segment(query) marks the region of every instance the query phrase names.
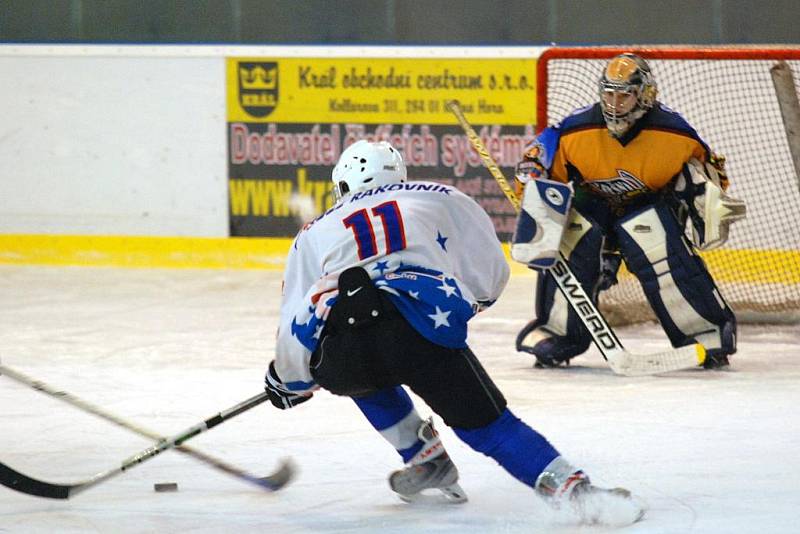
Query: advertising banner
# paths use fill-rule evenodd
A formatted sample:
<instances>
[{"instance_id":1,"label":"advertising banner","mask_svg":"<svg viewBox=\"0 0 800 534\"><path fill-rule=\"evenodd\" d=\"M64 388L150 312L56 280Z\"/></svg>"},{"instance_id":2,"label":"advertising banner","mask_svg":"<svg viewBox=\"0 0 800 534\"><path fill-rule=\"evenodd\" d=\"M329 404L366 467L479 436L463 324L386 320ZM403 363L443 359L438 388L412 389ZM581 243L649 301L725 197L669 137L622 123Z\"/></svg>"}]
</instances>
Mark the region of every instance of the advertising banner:
<instances>
[{"instance_id":1,"label":"advertising banner","mask_svg":"<svg viewBox=\"0 0 800 534\"><path fill-rule=\"evenodd\" d=\"M451 184L477 200L491 216L500 239L507 240L513 231L514 211L468 141L454 117L445 107L445 101L456 99L509 181L526 142L534 135L536 59L390 58L227 58L227 121L230 236L293 236L304 222L332 206L330 173L342 151L358 139L390 141L403 155L411 180L422 179Z\"/></svg>"}]
</instances>

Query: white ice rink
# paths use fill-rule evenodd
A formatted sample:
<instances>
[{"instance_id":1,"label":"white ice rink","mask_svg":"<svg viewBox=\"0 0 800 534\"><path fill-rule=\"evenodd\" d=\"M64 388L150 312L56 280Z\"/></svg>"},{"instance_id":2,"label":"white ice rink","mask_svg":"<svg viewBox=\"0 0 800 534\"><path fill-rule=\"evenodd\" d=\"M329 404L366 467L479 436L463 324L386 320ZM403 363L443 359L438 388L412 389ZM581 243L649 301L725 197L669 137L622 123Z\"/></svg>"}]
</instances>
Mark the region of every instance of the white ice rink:
<instances>
[{"instance_id":1,"label":"white ice rink","mask_svg":"<svg viewBox=\"0 0 800 534\"><path fill-rule=\"evenodd\" d=\"M513 411L549 438L564 455L584 468L597 483L625 485L650 505L645 519L624 532L671 533L800 532L800 335L798 326L741 326L739 349L729 372L686 371L662 377L626 378L612 375L595 349L565 370L534 370L531 359L514 351L513 338L531 314L532 278L514 278L499 304L472 322L471 345L507 398ZM257 474L267 474L282 457L291 456L301 469L296 481L277 494L268 494L171 450L67 501L44 500L0 488L0 533L105 532L289 533L298 532L417 533L442 532L604 532L612 530L563 524L525 487L492 462L467 448L437 419L448 450L458 466L469 503L437 507L409 506L396 499L385 482L389 472L399 466L399 457L361 417L352 401L322 392L297 409L281 412L266 403L193 439L187 444ZM2 266L0 270L0 358L4 364L165 435L174 434L261 391L263 372L273 353L281 274L262 271L144 270ZM148 440L0 376L0 460L28 475L55 482L74 482L112 468L151 444ZM628 350L646 352L669 346L659 327L650 324L618 330ZM153 483L178 482L178 493L154 493ZM431 410L418 403L423 417Z\"/></svg>"}]
</instances>

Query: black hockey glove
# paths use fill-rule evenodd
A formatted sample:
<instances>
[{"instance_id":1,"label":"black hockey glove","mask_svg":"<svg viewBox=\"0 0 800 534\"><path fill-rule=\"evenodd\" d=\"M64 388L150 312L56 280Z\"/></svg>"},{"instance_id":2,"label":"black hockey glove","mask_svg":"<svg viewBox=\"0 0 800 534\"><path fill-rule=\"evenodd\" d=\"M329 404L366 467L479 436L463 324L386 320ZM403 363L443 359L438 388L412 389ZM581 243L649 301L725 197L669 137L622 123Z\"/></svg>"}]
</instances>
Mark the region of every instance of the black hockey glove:
<instances>
[{"instance_id":1,"label":"black hockey glove","mask_svg":"<svg viewBox=\"0 0 800 534\"><path fill-rule=\"evenodd\" d=\"M270 400L275 407L283 410L292 408L312 398L312 393L299 394L289 391L282 382L275 369L275 362L271 361L265 379L265 388Z\"/></svg>"}]
</instances>

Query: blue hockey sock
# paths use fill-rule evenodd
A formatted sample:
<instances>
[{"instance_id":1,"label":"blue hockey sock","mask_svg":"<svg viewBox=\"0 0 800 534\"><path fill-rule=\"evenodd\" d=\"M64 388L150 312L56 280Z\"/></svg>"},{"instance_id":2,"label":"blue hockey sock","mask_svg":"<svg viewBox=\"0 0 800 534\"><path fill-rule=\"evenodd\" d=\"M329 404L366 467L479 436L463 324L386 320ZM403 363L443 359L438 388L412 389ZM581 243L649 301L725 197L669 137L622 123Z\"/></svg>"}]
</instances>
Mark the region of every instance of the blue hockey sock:
<instances>
[{"instance_id":1,"label":"blue hockey sock","mask_svg":"<svg viewBox=\"0 0 800 534\"><path fill-rule=\"evenodd\" d=\"M375 429L395 448L402 458L404 463L408 463L422 447L424 443L416 435L422 421L415 409L412 400L404 388L398 386L379 391L366 397L354 398L355 403Z\"/></svg>"},{"instance_id":2,"label":"blue hockey sock","mask_svg":"<svg viewBox=\"0 0 800 534\"><path fill-rule=\"evenodd\" d=\"M456 435L473 449L495 460L514 477L530 487L534 487L537 479L547 465L559 455L558 451L541 435L506 409L495 421L481 428L469 430L454 428Z\"/></svg>"}]
</instances>

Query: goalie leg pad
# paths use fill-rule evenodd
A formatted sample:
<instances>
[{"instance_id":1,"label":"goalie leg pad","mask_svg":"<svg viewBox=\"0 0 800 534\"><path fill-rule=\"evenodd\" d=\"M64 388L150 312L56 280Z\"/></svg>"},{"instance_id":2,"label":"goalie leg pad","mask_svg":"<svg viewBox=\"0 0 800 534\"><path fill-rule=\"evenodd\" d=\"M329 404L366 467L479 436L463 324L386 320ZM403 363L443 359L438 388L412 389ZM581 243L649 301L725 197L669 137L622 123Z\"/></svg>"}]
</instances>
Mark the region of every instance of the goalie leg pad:
<instances>
[{"instance_id":1,"label":"goalie leg pad","mask_svg":"<svg viewBox=\"0 0 800 534\"><path fill-rule=\"evenodd\" d=\"M559 290L555 280L546 274L540 274L537 281L536 296L536 319L524 327L517 336L516 344L517 350L534 354L540 364L547 366L557 365L585 352L591 343L591 336ZM592 220L573 209L561 245L561 251L565 256L576 277L590 296L596 300L596 289L601 271L601 253L604 237L598 226Z\"/></svg>"},{"instance_id":2,"label":"goalie leg pad","mask_svg":"<svg viewBox=\"0 0 800 534\"><path fill-rule=\"evenodd\" d=\"M514 260L538 269L547 269L554 264L562 238L570 210L572 195L571 185L551 180L541 179L529 181L526 185L521 208L511 246L511 255Z\"/></svg>"},{"instance_id":3,"label":"goalie leg pad","mask_svg":"<svg viewBox=\"0 0 800 534\"><path fill-rule=\"evenodd\" d=\"M615 229L620 249L630 271L639 279L647 299L674 347L687 345L696 342L702 343L709 351L715 350L731 354L735 352L735 317L718 290L700 257L696 255L684 236L672 211L664 205L658 204L628 214L616 224Z\"/></svg>"}]
</instances>

